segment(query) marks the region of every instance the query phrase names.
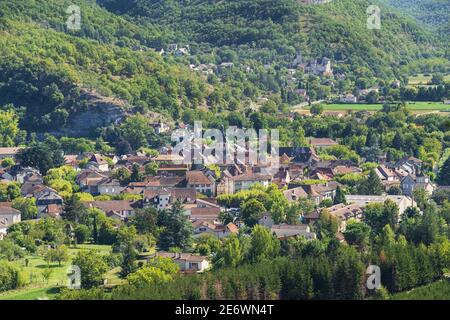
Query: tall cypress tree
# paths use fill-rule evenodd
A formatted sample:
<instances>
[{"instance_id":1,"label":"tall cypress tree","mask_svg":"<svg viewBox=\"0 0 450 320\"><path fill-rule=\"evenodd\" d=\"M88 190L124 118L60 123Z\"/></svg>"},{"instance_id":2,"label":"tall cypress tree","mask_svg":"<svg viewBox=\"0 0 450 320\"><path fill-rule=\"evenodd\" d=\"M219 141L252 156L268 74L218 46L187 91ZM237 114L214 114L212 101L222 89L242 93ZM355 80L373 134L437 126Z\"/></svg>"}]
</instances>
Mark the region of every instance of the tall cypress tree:
<instances>
[{"instance_id":1,"label":"tall cypress tree","mask_svg":"<svg viewBox=\"0 0 450 320\"><path fill-rule=\"evenodd\" d=\"M438 180L441 185L450 185L450 158L449 156L440 169L438 177Z\"/></svg>"}]
</instances>

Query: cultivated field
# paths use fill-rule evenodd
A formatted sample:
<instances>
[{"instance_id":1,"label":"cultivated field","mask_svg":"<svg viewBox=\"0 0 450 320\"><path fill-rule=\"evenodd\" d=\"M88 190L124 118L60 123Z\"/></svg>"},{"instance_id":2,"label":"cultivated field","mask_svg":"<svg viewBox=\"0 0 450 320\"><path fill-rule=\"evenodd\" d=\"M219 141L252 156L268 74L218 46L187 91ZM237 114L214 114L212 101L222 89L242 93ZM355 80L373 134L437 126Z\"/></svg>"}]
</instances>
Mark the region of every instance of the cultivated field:
<instances>
[{"instance_id":1,"label":"cultivated field","mask_svg":"<svg viewBox=\"0 0 450 320\"><path fill-rule=\"evenodd\" d=\"M432 78L432 75L430 75L418 74L418 75L410 77L408 80L408 84L409 86L413 86L428 85ZM446 82L450 82L450 74L444 76L444 81Z\"/></svg>"},{"instance_id":2,"label":"cultivated field","mask_svg":"<svg viewBox=\"0 0 450 320\"><path fill-rule=\"evenodd\" d=\"M360 104L356 103L354 104L323 104L324 110L327 111L345 111L349 110L354 111L377 111L382 109L383 104ZM408 102L407 107L409 109L412 111L450 111L450 105L447 105L441 102Z\"/></svg>"}]
</instances>

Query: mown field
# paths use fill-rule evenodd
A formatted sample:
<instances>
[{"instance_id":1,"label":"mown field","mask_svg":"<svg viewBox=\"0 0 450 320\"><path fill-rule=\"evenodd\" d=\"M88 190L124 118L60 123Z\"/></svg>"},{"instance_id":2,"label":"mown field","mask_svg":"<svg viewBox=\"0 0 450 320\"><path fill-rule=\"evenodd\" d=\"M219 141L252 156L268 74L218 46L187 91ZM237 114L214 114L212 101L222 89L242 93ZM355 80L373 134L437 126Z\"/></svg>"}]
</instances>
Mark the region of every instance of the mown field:
<instances>
[{"instance_id":1,"label":"mown field","mask_svg":"<svg viewBox=\"0 0 450 320\"><path fill-rule=\"evenodd\" d=\"M85 249L95 249L106 255L111 252L111 247L106 245L94 245L86 244L82 245L78 245L77 248L69 248L71 259L60 266L57 262L48 264L44 260L42 256L33 255L29 255L12 263L19 268L22 277L26 283L24 287L14 290L0 293L0 300L28 300L51 299L59 292L59 288L66 285L67 281L67 270L78 251ZM106 277L109 284L119 284L122 280L117 277L120 270L116 268L107 273ZM46 268L50 268L52 273L48 281L45 280L42 274ZM26 259L28 259L28 267L26 264Z\"/></svg>"},{"instance_id":2,"label":"mown field","mask_svg":"<svg viewBox=\"0 0 450 320\"><path fill-rule=\"evenodd\" d=\"M377 111L382 109L383 104L360 104L356 103L354 104L323 104L324 110L327 111L345 111L349 110L356 111ZM450 110L450 105L447 105L441 102L408 102L407 108L413 111L443 111Z\"/></svg>"},{"instance_id":3,"label":"mown field","mask_svg":"<svg viewBox=\"0 0 450 320\"><path fill-rule=\"evenodd\" d=\"M395 294L392 297L393 300L450 300L450 280L441 280L425 286L416 288L406 292Z\"/></svg>"}]
</instances>

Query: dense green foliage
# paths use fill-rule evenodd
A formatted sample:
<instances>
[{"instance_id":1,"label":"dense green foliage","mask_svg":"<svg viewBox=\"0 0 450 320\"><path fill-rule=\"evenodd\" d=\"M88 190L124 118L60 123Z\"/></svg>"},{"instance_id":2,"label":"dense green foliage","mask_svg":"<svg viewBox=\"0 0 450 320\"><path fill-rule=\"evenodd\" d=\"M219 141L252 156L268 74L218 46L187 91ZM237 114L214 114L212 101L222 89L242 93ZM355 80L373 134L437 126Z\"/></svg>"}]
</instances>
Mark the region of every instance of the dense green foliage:
<instances>
[{"instance_id":1,"label":"dense green foliage","mask_svg":"<svg viewBox=\"0 0 450 320\"><path fill-rule=\"evenodd\" d=\"M343 71L351 69L357 77L369 77L374 75L383 78L394 76L390 67L396 67L407 62L419 53L418 46L425 45L432 36L420 30L413 21L404 18L384 7L382 10L390 13L383 15L383 31L377 32L366 28L366 8L374 2L365 1L339 0L323 5L306 5L294 0L275 1L271 0L193 1L160 1L136 0L132 1L116 0L101 0L100 2L113 11L131 16L136 21L162 25L174 31L177 42L189 44L194 52L211 51L218 46L221 50L217 55L224 61L233 61L234 57L240 56L247 59L254 59L267 63L293 60L296 52L300 50L307 56L316 58L327 57L345 62L338 68Z\"/></svg>"},{"instance_id":2,"label":"dense green foliage","mask_svg":"<svg viewBox=\"0 0 450 320\"><path fill-rule=\"evenodd\" d=\"M450 9L450 3L445 0L386 0L389 4L407 13L412 15L420 21L426 24L436 28L442 35L444 39L448 39L450 28L450 22L448 16Z\"/></svg>"}]
</instances>

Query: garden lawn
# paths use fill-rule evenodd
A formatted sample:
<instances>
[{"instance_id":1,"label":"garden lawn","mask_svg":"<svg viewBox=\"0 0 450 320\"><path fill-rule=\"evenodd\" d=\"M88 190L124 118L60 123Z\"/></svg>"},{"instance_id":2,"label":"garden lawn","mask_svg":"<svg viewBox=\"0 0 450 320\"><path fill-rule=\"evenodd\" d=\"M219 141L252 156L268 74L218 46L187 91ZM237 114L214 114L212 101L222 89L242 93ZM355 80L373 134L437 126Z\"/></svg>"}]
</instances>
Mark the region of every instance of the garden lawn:
<instances>
[{"instance_id":1,"label":"garden lawn","mask_svg":"<svg viewBox=\"0 0 450 320\"><path fill-rule=\"evenodd\" d=\"M57 292L57 288L61 286L65 286L67 282L67 270L70 265L72 260L80 250L86 249L93 250L97 250L106 255L111 252L111 246L105 245L98 245L84 244L82 245L78 245L77 248L69 248L70 260L59 265L58 263L52 263L48 264L44 260L42 256L33 255L29 255L19 260L12 262L20 271L22 277L26 284L25 287L10 291L0 293L0 300L10 299L21 300L35 300L44 296L46 296L51 299ZM107 275L108 282L115 284L121 283L117 275L117 272L110 272ZM46 268L50 268L52 272L48 282L43 278L42 273ZM28 259L28 266L26 266L25 259Z\"/></svg>"}]
</instances>

